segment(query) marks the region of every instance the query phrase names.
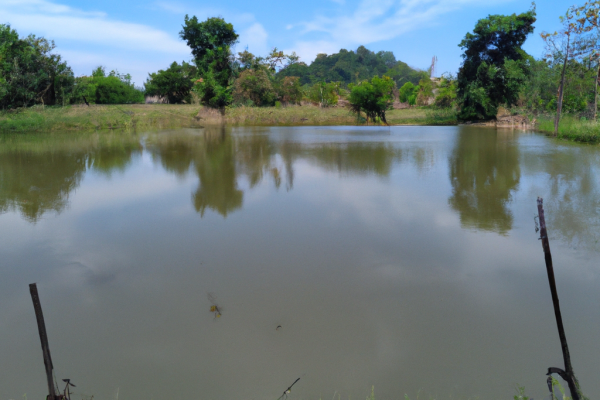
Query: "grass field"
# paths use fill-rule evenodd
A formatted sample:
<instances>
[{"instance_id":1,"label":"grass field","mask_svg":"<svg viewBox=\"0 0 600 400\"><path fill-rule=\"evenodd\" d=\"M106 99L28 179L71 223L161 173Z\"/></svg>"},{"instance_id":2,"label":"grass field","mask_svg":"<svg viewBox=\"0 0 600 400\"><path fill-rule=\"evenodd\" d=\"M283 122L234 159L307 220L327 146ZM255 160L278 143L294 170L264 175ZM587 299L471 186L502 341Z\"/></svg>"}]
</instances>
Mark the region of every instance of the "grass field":
<instances>
[{"instance_id":1,"label":"grass field","mask_svg":"<svg viewBox=\"0 0 600 400\"><path fill-rule=\"evenodd\" d=\"M102 130L109 129L130 130L172 128L224 123L235 126L349 125L365 124L364 118L358 119L344 107L322 108L310 105L282 107L228 107L223 117L217 110L204 108L197 105L133 104L131 105L105 105L54 107L37 106L26 109L0 112L0 132L56 132ZM402 110L393 110L386 112L388 123L392 125L447 125L457 123L453 111L410 108Z\"/></svg>"},{"instance_id":2,"label":"grass field","mask_svg":"<svg viewBox=\"0 0 600 400\"><path fill-rule=\"evenodd\" d=\"M562 117L559 125L558 138L560 138L583 143L600 143L600 122L591 120L581 120L572 116L567 115ZM554 130L554 119L549 117L540 117L538 120L538 129L543 132L553 134Z\"/></svg>"}]
</instances>

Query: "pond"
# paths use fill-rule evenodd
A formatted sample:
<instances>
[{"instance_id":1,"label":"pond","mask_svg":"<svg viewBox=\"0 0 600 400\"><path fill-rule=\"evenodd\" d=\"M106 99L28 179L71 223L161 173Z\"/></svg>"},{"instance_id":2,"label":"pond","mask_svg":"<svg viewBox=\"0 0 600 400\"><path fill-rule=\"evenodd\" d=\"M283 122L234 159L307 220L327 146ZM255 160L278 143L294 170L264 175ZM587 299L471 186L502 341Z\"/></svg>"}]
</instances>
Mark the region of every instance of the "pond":
<instances>
[{"instance_id":1,"label":"pond","mask_svg":"<svg viewBox=\"0 0 600 400\"><path fill-rule=\"evenodd\" d=\"M585 395L600 397L600 345L600 147L559 142L531 132L471 127L281 127L275 128L212 128L140 133L107 133L4 136L0 140L0 309L1 399L42 399L47 393L41 349L28 284L38 282L57 382L68 377L75 385L73 399L276 399L299 377L288 399L362 399L374 392L377 399L430 398L512 398L517 384L538 400L547 396L546 368L563 366L541 244L536 233L536 196L543 196L561 306L573 364Z\"/></svg>"}]
</instances>

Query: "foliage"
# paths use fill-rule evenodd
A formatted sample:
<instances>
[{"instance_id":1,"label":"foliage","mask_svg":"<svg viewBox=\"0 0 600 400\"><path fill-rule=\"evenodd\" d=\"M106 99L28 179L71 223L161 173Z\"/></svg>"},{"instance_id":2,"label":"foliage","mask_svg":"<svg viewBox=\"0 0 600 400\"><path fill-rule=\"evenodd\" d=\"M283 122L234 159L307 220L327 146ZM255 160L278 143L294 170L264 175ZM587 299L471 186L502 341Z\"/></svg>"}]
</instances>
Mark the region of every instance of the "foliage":
<instances>
[{"instance_id":1,"label":"foliage","mask_svg":"<svg viewBox=\"0 0 600 400\"><path fill-rule=\"evenodd\" d=\"M265 106L269 106L274 104L277 98L276 92L267 73L264 69L247 69L242 72L235 82L233 96L235 101L239 103L245 103L250 100L250 105Z\"/></svg>"},{"instance_id":2,"label":"foliage","mask_svg":"<svg viewBox=\"0 0 600 400\"><path fill-rule=\"evenodd\" d=\"M30 35L26 38L20 39L16 31L8 25L0 24L0 108L4 109L8 108L25 107L38 103L49 105L56 104L68 104L74 82L74 77L71 68L61 59L60 55L51 54L55 47L54 42L41 37Z\"/></svg>"},{"instance_id":3,"label":"foliage","mask_svg":"<svg viewBox=\"0 0 600 400\"><path fill-rule=\"evenodd\" d=\"M600 122L593 120L589 120L584 118L580 119L567 114L561 119L561 123L559 127L557 137L577 142L594 144L596 143L600 143ZM554 130L554 121L547 117L541 116L538 120L538 129L543 132L552 133Z\"/></svg>"},{"instance_id":4,"label":"foliage","mask_svg":"<svg viewBox=\"0 0 600 400\"><path fill-rule=\"evenodd\" d=\"M265 57L257 57L246 50L239 53L236 61L239 74L234 84L234 102L238 104L264 106L274 106L276 102L288 104L299 104L303 96L301 85L298 77L286 76L278 76L275 71L287 60L287 65L297 62L298 56L294 53L287 55L275 48Z\"/></svg>"},{"instance_id":5,"label":"foliage","mask_svg":"<svg viewBox=\"0 0 600 400\"><path fill-rule=\"evenodd\" d=\"M232 24L226 22L221 18L209 18L203 22L199 22L196 16L190 18L186 14L180 37L185 40L191 49L201 80L195 87L195 91L199 94L203 104L213 107L221 108L230 103L232 99L231 86L234 71L230 48L238 40L238 35L234 30Z\"/></svg>"},{"instance_id":6,"label":"foliage","mask_svg":"<svg viewBox=\"0 0 600 400\"><path fill-rule=\"evenodd\" d=\"M533 24L536 20L535 8L529 11L518 15L513 14L509 16L499 15L491 15L484 19L479 20L473 32L466 35L459 45L464 51L463 57L464 61L458 73L457 96L460 108L459 118L465 120L489 119L495 117L499 104L505 104L511 106L517 102L521 86L525 81L528 71L528 58L526 54L521 48L527 36L533 32Z\"/></svg>"},{"instance_id":7,"label":"foliage","mask_svg":"<svg viewBox=\"0 0 600 400\"><path fill-rule=\"evenodd\" d=\"M147 95L165 97L170 104L183 103L191 103L191 98L190 93L193 86L193 79L196 74L196 68L190 64L183 62L180 66L177 62L173 62L167 70L159 70L158 72L150 74L145 84L145 91Z\"/></svg>"},{"instance_id":8,"label":"foliage","mask_svg":"<svg viewBox=\"0 0 600 400\"><path fill-rule=\"evenodd\" d=\"M429 75L426 71L416 70L410 67L404 62L398 61L395 66L388 70L384 75L391 77L395 82L398 88L408 82L416 85L420 80L425 78L429 78Z\"/></svg>"},{"instance_id":9,"label":"foliage","mask_svg":"<svg viewBox=\"0 0 600 400\"><path fill-rule=\"evenodd\" d=\"M314 84L309 90L308 95L309 99L314 103L318 103L322 107L328 107L337 104L338 100L338 93L339 85L333 82L329 83L322 82Z\"/></svg>"},{"instance_id":10,"label":"foliage","mask_svg":"<svg viewBox=\"0 0 600 400\"><path fill-rule=\"evenodd\" d=\"M369 118L374 121L378 119L387 124L385 113L390 109L394 99L393 92L395 85L394 81L388 76L379 77L375 76L369 81L365 81L355 85L350 85L350 94L349 101L353 112L359 117L361 111L366 114L368 123Z\"/></svg>"},{"instance_id":11,"label":"foliage","mask_svg":"<svg viewBox=\"0 0 600 400\"><path fill-rule=\"evenodd\" d=\"M213 71L209 69L204 75L204 77L196 80L192 90L197 94L200 99L201 103L207 106L220 109L223 114L224 112L224 107L230 104L233 100L233 96L229 87L220 85L217 79L216 79Z\"/></svg>"},{"instance_id":12,"label":"foliage","mask_svg":"<svg viewBox=\"0 0 600 400\"><path fill-rule=\"evenodd\" d=\"M113 70L106 74L104 67L98 66L92 73L90 77L85 76L76 78L71 99L71 103L80 103L87 102L91 104L125 104L140 103L144 102L144 93L139 89L135 88L131 81L131 76L128 74L121 74L117 71Z\"/></svg>"},{"instance_id":13,"label":"foliage","mask_svg":"<svg viewBox=\"0 0 600 400\"><path fill-rule=\"evenodd\" d=\"M442 77L438 85L438 92L435 98L434 105L439 108L449 108L454 106L456 99L456 80L449 77Z\"/></svg>"},{"instance_id":14,"label":"foliage","mask_svg":"<svg viewBox=\"0 0 600 400\"><path fill-rule=\"evenodd\" d=\"M517 390L517 394L513 396L513 399L516 400L529 400L530 398L525 393L525 388L521 386L517 386L516 389Z\"/></svg>"},{"instance_id":15,"label":"foliage","mask_svg":"<svg viewBox=\"0 0 600 400\"><path fill-rule=\"evenodd\" d=\"M276 89L278 94L278 98L285 104L300 104L303 97L302 89L300 83L300 79L297 77L291 77L287 76L280 80L279 79Z\"/></svg>"},{"instance_id":16,"label":"foliage","mask_svg":"<svg viewBox=\"0 0 600 400\"><path fill-rule=\"evenodd\" d=\"M415 101L417 106L424 106L429 105L429 101L433 96L433 85L429 77L423 77L419 82L417 93Z\"/></svg>"},{"instance_id":17,"label":"foliage","mask_svg":"<svg viewBox=\"0 0 600 400\"><path fill-rule=\"evenodd\" d=\"M451 108L441 108L437 109L433 108L434 109L427 109L425 112L427 125L456 125L458 121L456 111Z\"/></svg>"},{"instance_id":18,"label":"foliage","mask_svg":"<svg viewBox=\"0 0 600 400\"><path fill-rule=\"evenodd\" d=\"M280 77L293 76L299 77L302 85L310 85L321 82L341 82L345 85L359 82L366 79L370 79L374 76L388 75L399 85L409 81L415 84L427 73L420 71L416 71L403 62L397 61L393 53L388 51L373 52L360 45L355 52L342 49L337 53L329 55L321 53L317 55L315 60L309 65L297 60L289 61L287 65L277 73Z\"/></svg>"},{"instance_id":19,"label":"foliage","mask_svg":"<svg viewBox=\"0 0 600 400\"><path fill-rule=\"evenodd\" d=\"M404 103L409 102L410 103L409 99L413 96L416 90L416 86L411 82L406 82L399 90L399 101ZM411 105L414 105L414 101L413 103Z\"/></svg>"}]
</instances>

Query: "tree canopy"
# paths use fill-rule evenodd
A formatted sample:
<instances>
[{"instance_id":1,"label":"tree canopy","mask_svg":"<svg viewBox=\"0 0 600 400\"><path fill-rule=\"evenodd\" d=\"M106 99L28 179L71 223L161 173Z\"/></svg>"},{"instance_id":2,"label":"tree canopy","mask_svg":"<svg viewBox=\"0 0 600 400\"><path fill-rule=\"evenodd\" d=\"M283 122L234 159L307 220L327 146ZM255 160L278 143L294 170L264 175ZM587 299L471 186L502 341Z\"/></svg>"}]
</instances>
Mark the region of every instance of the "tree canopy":
<instances>
[{"instance_id":1,"label":"tree canopy","mask_svg":"<svg viewBox=\"0 0 600 400\"><path fill-rule=\"evenodd\" d=\"M364 81L359 84L348 86L351 90L349 100L352 110L359 116L361 111L366 114L368 123L369 118L374 121L378 118L383 122L387 124L385 113L391 106L393 102L393 90L395 86L393 80L389 77L385 76L381 78L375 76L369 81Z\"/></svg>"},{"instance_id":2,"label":"tree canopy","mask_svg":"<svg viewBox=\"0 0 600 400\"><path fill-rule=\"evenodd\" d=\"M377 76L387 75L391 77L399 87L406 82L418 83L428 73L410 68L407 64L397 60L392 52L388 51L373 52L363 46L359 46L356 51L342 49L337 53L329 55L325 54L318 54L315 60L309 65L302 62L291 62L277 73L281 76L295 76L300 78L301 84L312 84L320 82L341 82L345 84L354 83Z\"/></svg>"},{"instance_id":3,"label":"tree canopy","mask_svg":"<svg viewBox=\"0 0 600 400\"><path fill-rule=\"evenodd\" d=\"M200 23L195 16L191 18L186 14L180 36L190 47L200 77L197 81L197 90L203 104L221 109L232 101L231 86L234 73L230 47L237 41L238 36L231 23L227 23L223 18L214 17Z\"/></svg>"},{"instance_id":4,"label":"tree canopy","mask_svg":"<svg viewBox=\"0 0 600 400\"><path fill-rule=\"evenodd\" d=\"M486 18L478 21L473 33L468 33L458 46L465 50L462 56L464 60L457 77L458 82L457 89L460 108L459 117L464 120L479 119L489 119L495 117L499 104L513 105L517 101L521 86L524 82L528 71L528 62L530 58L521 47L529 34L533 32L533 24L536 20L535 8L518 15L490 15Z\"/></svg>"},{"instance_id":5,"label":"tree canopy","mask_svg":"<svg viewBox=\"0 0 600 400\"><path fill-rule=\"evenodd\" d=\"M184 62L180 65L177 62L173 62L168 69L159 71L155 73L150 73L145 85L146 94L152 96L158 96L167 98L168 102L172 104L186 102L190 103L190 92L193 86L193 79L196 75L196 68L191 64Z\"/></svg>"},{"instance_id":6,"label":"tree canopy","mask_svg":"<svg viewBox=\"0 0 600 400\"><path fill-rule=\"evenodd\" d=\"M30 35L25 38L19 38L18 33L8 25L0 24L0 108L10 108L31 106L36 103L51 104L68 102L68 97L74 84L74 77L71 68L61 59L60 55L51 53L55 47L54 43L44 38Z\"/></svg>"}]
</instances>

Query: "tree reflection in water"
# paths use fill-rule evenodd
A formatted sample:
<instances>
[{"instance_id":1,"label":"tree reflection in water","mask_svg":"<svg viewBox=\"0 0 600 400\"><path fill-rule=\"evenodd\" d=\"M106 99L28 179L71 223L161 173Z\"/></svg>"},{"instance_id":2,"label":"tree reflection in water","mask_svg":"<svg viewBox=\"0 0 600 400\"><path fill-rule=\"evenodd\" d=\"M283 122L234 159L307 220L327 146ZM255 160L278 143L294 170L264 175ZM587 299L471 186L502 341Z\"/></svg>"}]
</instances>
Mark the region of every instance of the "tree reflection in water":
<instances>
[{"instance_id":1,"label":"tree reflection in water","mask_svg":"<svg viewBox=\"0 0 600 400\"><path fill-rule=\"evenodd\" d=\"M501 234L505 234L512 229L513 217L508 205L511 199L511 193L517 189L521 177L517 144L512 139L513 132L493 129L481 129L463 128L458 135L454 149L449 159L450 180L452 187L452 195L449 199L450 206L459 213L462 227L493 231Z\"/></svg>"},{"instance_id":2,"label":"tree reflection in water","mask_svg":"<svg viewBox=\"0 0 600 400\"><path fill-rule=\"evenodd\" d=\"M546 218L550 236L561 240L575 248L600 249L600 154L595 146L584 146L576 144L563 144L558 147L554 147L541 149L537 148L528 149L523 156L523 167L528 174L543 177L539 182L540 187L535 189L540 193L546 192L544 199Z\"/></svg>"},{"instance_id":3,"label":"tree reflection in water","mask_svg":"<svg viewBox=\"0 0 600 400\"><path fill-rule=\"evenodd\" d=\"M61 213L68 205L69 193L78 187L86 170L94 170L109 176L115 170L124 171L134 152L142 152L138 137L132 136L122 137L109 134L89 134L81 138L66 138L34 135L22 137L8 143L4 143L0 152L0 213L11 211L20 213L22 217L35 224L46 212Z\"/></svg>"}]
</instances>

